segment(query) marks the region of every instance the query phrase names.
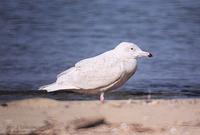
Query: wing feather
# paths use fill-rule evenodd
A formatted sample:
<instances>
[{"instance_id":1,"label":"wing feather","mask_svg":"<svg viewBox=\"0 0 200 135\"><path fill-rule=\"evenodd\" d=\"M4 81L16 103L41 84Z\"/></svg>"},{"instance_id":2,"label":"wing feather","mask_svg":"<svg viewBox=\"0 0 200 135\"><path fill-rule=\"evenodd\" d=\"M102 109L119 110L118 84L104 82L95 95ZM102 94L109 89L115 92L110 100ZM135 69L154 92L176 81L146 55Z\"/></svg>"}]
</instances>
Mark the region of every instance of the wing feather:
<instances>
[{"instance_id":1,"label":"wing feather","mask_svg":"<svg viewBox=\"0 0 200 135\"><path fill-rule=\"evenodd\" d=\"M121 72L121 71L118 60L114 57L113 57L112 53L108 52L110 53L106 53L100 56L95 57L90 59L87 59L75 65L76 69L76 72L74 76L76 78L72 79L74 80L74 85L75 83L77 87L85 89L97 89L97 88L106 86L110 85L120 78Z\"/></svg>"},{"instance_id":2,"label":"wing feather","mask_svg":"<svg viewBox=\"0 0 200 135\"><path fill-rule=\"evenodd\" d=\"M121 71L120 64L118 60L111 51L110 51L95 57L86 59L81 61L74 65L76 66L71 68L70 69L65 71L58 75L57 83L58 82L65 84L65 83L69 84L69 83L74 86L81 89L95 89L99 88L106 87L115 83L115 81L119 80L119 79L121 75Z\"/></svg>"}]
</instances>

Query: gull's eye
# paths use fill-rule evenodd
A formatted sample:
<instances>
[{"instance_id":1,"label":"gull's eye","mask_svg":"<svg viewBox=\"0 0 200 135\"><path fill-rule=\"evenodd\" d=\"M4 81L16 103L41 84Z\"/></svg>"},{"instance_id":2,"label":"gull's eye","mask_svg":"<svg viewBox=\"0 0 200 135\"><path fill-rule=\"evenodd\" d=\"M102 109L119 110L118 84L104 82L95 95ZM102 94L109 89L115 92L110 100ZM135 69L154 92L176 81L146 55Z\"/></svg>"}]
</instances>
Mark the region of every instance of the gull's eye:
<instances>
[{"instance_id":1,"label":"gull's eye","mask_svg":"<svg viewBox=\"0 0 200 135\"><path fill-rule=\"evenodd\" d=\"M133 50L133 48L130 49Z\"/></svg>"}]
</instances>

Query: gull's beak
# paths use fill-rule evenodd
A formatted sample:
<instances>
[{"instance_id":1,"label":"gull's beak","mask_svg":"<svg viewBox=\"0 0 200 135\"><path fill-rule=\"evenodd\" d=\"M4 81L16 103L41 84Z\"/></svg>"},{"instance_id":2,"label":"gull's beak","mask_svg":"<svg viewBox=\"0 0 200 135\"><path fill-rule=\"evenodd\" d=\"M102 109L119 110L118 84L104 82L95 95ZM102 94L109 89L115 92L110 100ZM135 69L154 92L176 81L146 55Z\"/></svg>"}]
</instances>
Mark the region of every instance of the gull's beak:
<instances>
[{"instance_id":1,"label":"gull's beak","mask_svg":"<svg viewBox=\"0 0 200 135\"><path fill-rule=\"evenodd\" d=\"M142 56L148 57L152 57L153 55L151 53L143 51L139 52L139 57L144 57Z\"/></svg>"},{"instance_id":2,"label":"gull's beak","mask_svg":"<svg viewBox=\"0 0 200 135\"><path fill-rule=\"evenodd\" d=\"M153 57L153 56L150 52L148 56L149 57Z\"/></svg>"}]
</instances>

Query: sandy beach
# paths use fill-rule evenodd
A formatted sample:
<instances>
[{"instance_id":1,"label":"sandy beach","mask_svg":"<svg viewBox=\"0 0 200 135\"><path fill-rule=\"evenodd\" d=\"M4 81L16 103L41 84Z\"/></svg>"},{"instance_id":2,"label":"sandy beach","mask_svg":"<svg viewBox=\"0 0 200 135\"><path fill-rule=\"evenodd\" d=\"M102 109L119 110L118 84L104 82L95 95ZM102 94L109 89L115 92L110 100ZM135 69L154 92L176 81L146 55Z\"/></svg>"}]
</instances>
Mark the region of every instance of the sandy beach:
<instances>
[{"instance_id":1,"label":"sandy beach","mask_svg":"<svg viewBox=\"0 0 200 135\"><path fill-rule=\"evenodd\" d=\"M0 134L15 134L54 135L69 135L73 134L78 135L90 135L94 134L99 135L153 135L199 135L200 131L200 99L184 99L162 100L154 100L150 101L142 100L108 100L103 104L98 101L61 101L45 98L33 98L31 99L26 99L2 103L0 107Z\"/></svg>"}]
</instances>

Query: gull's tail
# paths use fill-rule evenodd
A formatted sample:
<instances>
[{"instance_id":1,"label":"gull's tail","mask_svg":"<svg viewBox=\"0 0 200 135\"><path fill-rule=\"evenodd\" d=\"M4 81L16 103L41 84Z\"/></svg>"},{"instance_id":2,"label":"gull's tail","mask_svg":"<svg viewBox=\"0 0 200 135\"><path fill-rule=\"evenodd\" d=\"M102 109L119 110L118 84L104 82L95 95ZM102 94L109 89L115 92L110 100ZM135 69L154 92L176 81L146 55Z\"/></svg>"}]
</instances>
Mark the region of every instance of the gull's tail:
<instances>
[{"instance_id":1,"label":"gull's tail","mask_svg":"<svg viewBox=\"0 0 200 135\"><path fill-rule=\"evenodd\" d=\"M53 84L45 85L40 87L39 90L45 90L49 92L61 90L78 89L80 89L75 86L69 81L71 79L67 79L67 81L65 76L67 76L70 72L74 71L75 68L73 67L61 73L57 76L57 78L56 82L52 83Z\"/></svg>"},{"instance_id":2,"label":"gull's tail","mask_svg":"<svg viewBox=\"0 0 200 135\"><path fill-rule=\"evenodd\" d=\"M39 90L47 90L45 91L50 92L62 90L67 90L78 89L78 88L73 86L69 84L67 85L68 84L60 85L59 84L55 82L56 83L48 84L50 85L45 85L40 87Z\"/></svg>"},{"instance_id":3,"label":"gull's tail","mask_svg":"<svg viewBox=\"0 0 200 135\"><path fill-rule=\"evenodd\" d=\"M45 90L49 92L60 90L58 89L58 85L55 83L51 83L53 84L45 85L40 87L39 90Z\"/></svg>"}]
</instances>

